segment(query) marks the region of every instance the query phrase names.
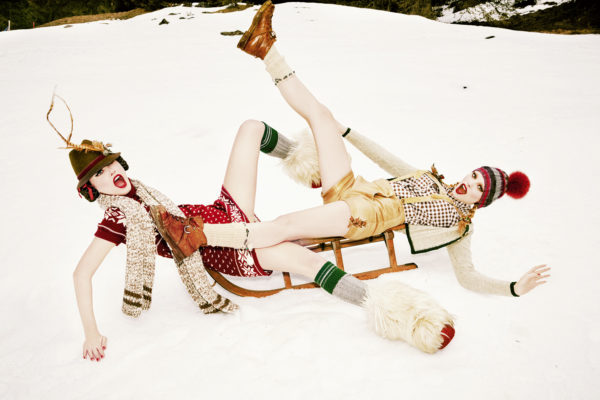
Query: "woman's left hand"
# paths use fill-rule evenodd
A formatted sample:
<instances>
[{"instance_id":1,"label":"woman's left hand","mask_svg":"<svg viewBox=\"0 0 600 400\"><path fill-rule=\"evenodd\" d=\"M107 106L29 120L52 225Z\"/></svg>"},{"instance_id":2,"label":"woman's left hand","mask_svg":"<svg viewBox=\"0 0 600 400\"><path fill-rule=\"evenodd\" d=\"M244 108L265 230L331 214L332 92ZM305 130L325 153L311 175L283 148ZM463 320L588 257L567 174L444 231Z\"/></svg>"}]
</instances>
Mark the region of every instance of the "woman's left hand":
<instances>
[{"instance_id":1,"label":"woman's left hand","mask_svg":"<svg viewBox=\"0 0 600 400\"><path fill-rule=\"evenodd\" d=\"M545 264L534 267L524 274L514 286L515 293L520 296L524 295L536 287L547 282L547 281L543 279L550 277L550 274L545 274L552 269Z\"/></svg>"}]
</instances>

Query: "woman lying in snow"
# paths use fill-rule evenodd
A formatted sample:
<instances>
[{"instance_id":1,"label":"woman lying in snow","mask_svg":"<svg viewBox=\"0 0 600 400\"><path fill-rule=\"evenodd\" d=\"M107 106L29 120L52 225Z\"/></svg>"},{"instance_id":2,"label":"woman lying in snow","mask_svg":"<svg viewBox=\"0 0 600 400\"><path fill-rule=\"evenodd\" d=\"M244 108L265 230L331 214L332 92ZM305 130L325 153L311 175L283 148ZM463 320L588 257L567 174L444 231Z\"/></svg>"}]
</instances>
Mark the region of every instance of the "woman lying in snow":
<instances>
[{"instance_id":1,"label":"woman lying in snow","mask_svg":"<svg viewBox=\"0 0 600 400\"><path fill-rule=\"evenodd\" d=\"M519 297L546 282L550 268L545 265L536 266L528 271L515 283L490 278L476 271L471 260L471 221L476 210L488 206L505 194L515 198L522 198L529 189L529 178L519 171L509 175L497 168L484 166L471 171L459 184L446 185L433 167L431 171L419 170L407 164L377 144L356 132L340 124L326 107L317 101L295 74L274 46L276 38L270 23L274 7L268 0L256 14L250 28L237 45L245 52L263 60L267 70L285 100L310 126L314 139L303 137L296 144L271 129L271 134L263 140L262 149L284 159L284 166L293 177L309 186L322 188L323 206L286 215L271 222L250 225L249 243L257 248L280 241L308 237L340 236L355 239L371 236L404 222L407 226L406 232L412 253L420 253L446 247L457 278L461 285L473 291ZM368 182L358 175L355 179L342 137L346 139L395 178Z\"/></svg>"},{"instance_id":2,"label":"woman lying in snow","mask_svg":"<svg viewBox=\"0 0 600 400\"><path fill-rule=\"evenodd\" d=\"M250 218L255 222L254 207L258 149L289 160L296 154L291 143L265 124L257 121L246 121L240 128L233 147L220 196L212 205L176 205L158 191L126 176L128 166L119 153L113 153L101 143L84 140L81 145L74 145L66 138L72 166L77 176L79 193L90 201L97 201L106 211L93 240L79 262L74 273L75 288L86 339L83 346L83 357L98 361L105 356L106 339L98 330L93 311L91 278L110 250L119 243L127 243L127 271L122 311L135 317L150 306L156 253L165 257L176 255L176 265L187 290L205 313L236 310L237 306L213 291L203 271L204 266L228 274L244 276L268 275L274 270L297 273L314 280L330 293L344 300L367 308L372 325L378 334L391 339L403 339L424 351L432 353L446 346L455 334L451 316L426 294L396 282L378 286L368 285L345 273L309 250L284 240L311 237L342 235L349 237L369 236L402 222L405 218L411 224L410 213L399 203L387 181L365 182L360 178L354 179L340 134L344 130L327 109L316 101L273 48L268 52L274 40L270 26L273 5L266 3L259 12L251 28L243 38L245 51L265 58L266 65L287 102L309 122L319 149L320 179L324 192L325 206L286 215L268 223L245 224ZM546 269L531 270L514 285L515 294L524 294L540 283ZM420 230L413 224L411 238L418 251L429 236L438 241L446 235L437 234L438 228ZM473 196L472 203L489 204L481 201L482 195L474 196L470 177L451 193L455 196ZM493 200L502 194L489 189L492 181L475 174L474 179ZM183 236L202 237L191 246L206 246L197 251L181 251L190 247L174 231ZM406 165L395 159L393 171L399 171ZM355 143L366 140L353 131ZM420 172L414 179L435 176ZM467 243L468 235L451 247ZM197 235L196 229L201 227L204 219L203 234ZM469 234L465 227L465 233L447 243ZM164 206L168 214L157 207Z\"/></svg>"},{"instance_id":3,"label":"woman lying in snow","mask_svg":"<svg viewBox=\"0 0 600 400\"><path fill-rule=\"evenodd\" d=\"M269 126L257 121L246 121L241 125L234 143L220 195L212 205L176 205L160 192L126 176L128 165L119 153L113 153L101 143L85 140L78 146L70 142L71 135L65 139L71 163L78 180L77 189L88 201L97 201L105 212L92 241L79 262L73 274L77 301L84 330L83 358L99 362L105 355L107 340L98 329L93 310L92 291L92 277L110 250L122 242L127 244L127 265L122 311L135 318L150 307L156 254L175 259L179 274L188 291L204 313L235 311L237 305L213 291L203 266L226 274L251 277L271 274L273 270L294 272L314 280L324 289L341 299L366 308L376 332L391 339L403 339L424 351L432 353L446 346L454 335L453 322L449 314L425 293L394 281L373 287L340 270L317 254L299 245L287 242L252 250L248 242L248 215L255 221L254 208L257 163L261 141L270 134ZM199 231L202 239L193 243L199 251L190 251L187 240L178 241L173 237L192 236L194 241ZM161 205L169 212L161 212Z\"/></svg>"},{"instance_id":4,"label":"woman lying in snow","mask_svg":"<svg viewBox=\"0 0 600 400\"><path fill-rule=\"evenodd\" d=\"M549 268L544 265L534 267L517 282L507 282L486 277L475 270L471 260L471 221L476 210L487 206L505 194L518 199L525 196L529 188L529 180L525 174L517 171L509 176L501 169L485 166L471 171L459 184L451 185L444 184L434 167L431 171L419 170L407 164L376 143L339 123L328 109L313 96L278 52L274 44L276 39L270 24L274 7L268 0L257 13L250 28L237 44L242 50L263 60L267 70L285 100L309 125L314 137L301 137L296 144L273 129L263 149L274 148L275 155L283 159L284 166L293 178L311 187L321 186L324 206L283 216L274 221L250 226L250 243L257 248L269 243L306 237L343 236L354 240L378 234L401 223L407 223L406 232L412 253L420 253L446 247L459 282L465 287L478 292L517 296L523 295L542 283ZM395 178L368 182L358 175L355 179L342 137L346 139Z\"/></svg>"},{"instance_id":5,"label":"woman lying in snow","mask_svg":"<svg viewBox=\"0 0 600 400\"><path fill-rule=\"evenodd\" d=\"M83 358L99 361L104 357L107 340L98 329L93 310L92 277L112 248L122 243L127 245L126 275L122 311L135 318L150 307L156 254L175 259L179 274L188 291L204 313L234 311L237 306L213 290L204 270L204 266L226 274L251 277L271 274L272 270L293 272L315 281L324 289L338 298L366 308L372 324L378 334L391 339L403 339L424 351L432 353L446 346L454 336L453 322L450 315L426 294L397 282L369 286L304 247L278 239L285 216L264 227L259 223L247 224L250 220L257 221L254 211L257 165L260 148L273 155L283 155L288 151L285 140L264 123L256 121L246 121L240 127L235 140L219 197L212 205L176 205L162 193L127 176L128 165L119 153L113 153L103 143L84 140L79 146L71 142L72 131L66 139L54 127L49 119L54 103L54 95L47 119L71 150L68 156L78 180L77 191L90 202L97 201L105 212L93 239L73 272L77 301L85 335ZM343 232L334 226L333 230L296 223L295 238ZM335 215L341 202L310 212L311 220L316 214ZM252 237L257 245L250 244L249 229L251 224L254 231ZM328 172L329 166L322 165L321 171ZM269 236L266 240L260 240L261 233ZM291 214L290 219L295 220L298 214Z\"/></svg>"}]
</instances>

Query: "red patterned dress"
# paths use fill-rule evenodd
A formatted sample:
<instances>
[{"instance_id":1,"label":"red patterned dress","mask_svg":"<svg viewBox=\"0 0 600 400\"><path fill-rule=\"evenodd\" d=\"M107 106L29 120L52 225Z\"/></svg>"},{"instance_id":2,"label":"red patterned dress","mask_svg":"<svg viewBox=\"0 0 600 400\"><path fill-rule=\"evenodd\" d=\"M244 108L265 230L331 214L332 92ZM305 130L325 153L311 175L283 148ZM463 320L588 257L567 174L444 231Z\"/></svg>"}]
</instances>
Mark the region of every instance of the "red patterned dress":
<instances>
[{"instance_id":1,"label":"red patterned dress","mask_svg":"<svg viewBox=\"0 0 600 400\"><path fill-rule=\"evenodd\" d=\"M203 263L206 267L228 275L249 277L270 275L272 271L265 271L259 264L255 251L242 250L220 247L209 247L200 248ZM178 206L187 217L201 215L205 223L217 224L235 222L249 222L248 218L223 186L217 200L212 205L195 205L187 204ZM99 224L95 236L118 245L126 242L126 227L124 223L125 215L122 211L114 206L105 211L104 217ZM173 258L170 250L165 241L157 231L155 241L157 254L163 257ZM142 201L137 195L134 186L126 196L140 202Z\"/></svg>"}]
</instances>

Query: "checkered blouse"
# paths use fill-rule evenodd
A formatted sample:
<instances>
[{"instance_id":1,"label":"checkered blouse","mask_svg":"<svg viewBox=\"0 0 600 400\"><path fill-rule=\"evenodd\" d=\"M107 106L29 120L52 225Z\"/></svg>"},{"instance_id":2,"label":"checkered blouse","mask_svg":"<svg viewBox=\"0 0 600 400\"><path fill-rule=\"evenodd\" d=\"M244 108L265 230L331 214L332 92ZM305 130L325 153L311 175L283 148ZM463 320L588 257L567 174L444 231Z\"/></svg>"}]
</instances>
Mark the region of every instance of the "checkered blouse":
<instances>
[{"instance_id":1,"label":"checkered blouse","mask_svg":"<svg viewBox=\"0 0 600 400\"><path fill-rule=\"evenodd\" d=\"M405 204L404 208L407 224L414 224L441 227L451 227L459 223L460 217L457 207L464 214L468 214L472 206L454 199L450 194L453 188L444 184L447 193L453 201L452 204L444 200L437 200L422 202ZM391 182L395 194L400 198L422 197L434 194L439 194L439 188L436 182L429 175L425 174L420 177L413 177L398 181Z\"/></svg>"}]
</instances>

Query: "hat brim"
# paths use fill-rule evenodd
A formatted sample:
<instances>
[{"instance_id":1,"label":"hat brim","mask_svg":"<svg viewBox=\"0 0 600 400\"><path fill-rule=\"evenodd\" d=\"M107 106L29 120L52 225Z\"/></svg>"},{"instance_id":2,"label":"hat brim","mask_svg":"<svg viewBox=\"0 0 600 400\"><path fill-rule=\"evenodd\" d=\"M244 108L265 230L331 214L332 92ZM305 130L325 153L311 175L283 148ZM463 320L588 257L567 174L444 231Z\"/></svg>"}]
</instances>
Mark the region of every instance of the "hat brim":
<instances>
[{"instance_id":1,"label":"hat brim","mask_svg":"<svg viewBox=\"0 0 600 400\"><path fill-rule=\"evenodd\" d=\"M85 184L100 170L106 166L114 162L120 155L120 153L111 153L101 160L82 177L78 182L77 189L79 189Z\"/></svg>"}]
</instances>

